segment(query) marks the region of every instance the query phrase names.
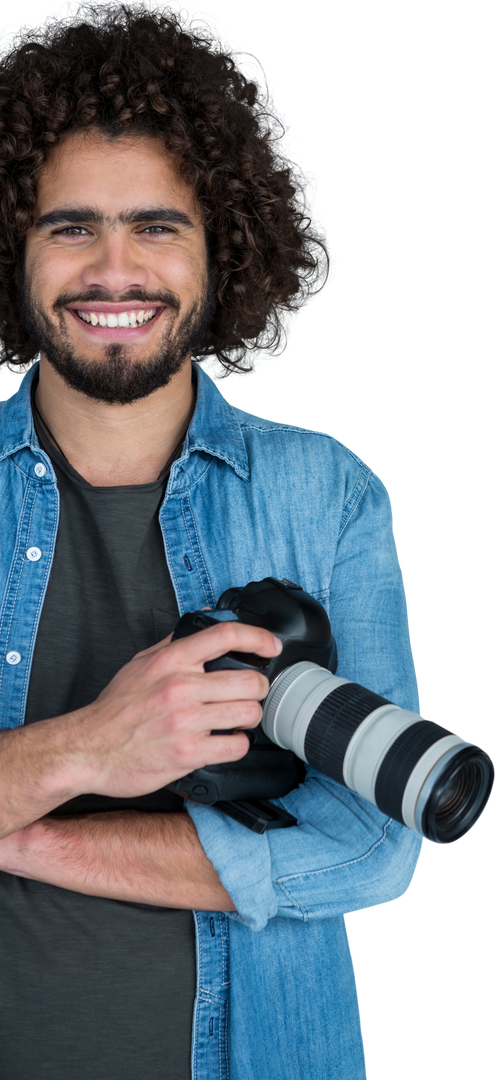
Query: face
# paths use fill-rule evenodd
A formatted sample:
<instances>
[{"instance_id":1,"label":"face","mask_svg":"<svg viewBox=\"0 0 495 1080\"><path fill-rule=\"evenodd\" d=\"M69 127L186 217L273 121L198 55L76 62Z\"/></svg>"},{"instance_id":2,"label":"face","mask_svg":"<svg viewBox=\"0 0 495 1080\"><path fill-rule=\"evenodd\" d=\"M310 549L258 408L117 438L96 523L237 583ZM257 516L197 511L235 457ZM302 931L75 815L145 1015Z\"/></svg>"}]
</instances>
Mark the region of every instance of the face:
<instances>
[{"instance_id":1,"label":"face","mask_svg":"<svg viewBox=\"0 0 495 1080\"><path fill-rule=\"evenodd\" d=\"M212 318L216 302L208 283L206 242L200 207L191 188L180 178L173 160L157 139L143 136L109 141L96 132L74 134L58 145L46 162L39 181L34 224L27 235L24 278L19 297L23 322L34 344L70 386L97 400L126 403L146 396L167 383L180 370Z\"/></svg>"}]
</instances>

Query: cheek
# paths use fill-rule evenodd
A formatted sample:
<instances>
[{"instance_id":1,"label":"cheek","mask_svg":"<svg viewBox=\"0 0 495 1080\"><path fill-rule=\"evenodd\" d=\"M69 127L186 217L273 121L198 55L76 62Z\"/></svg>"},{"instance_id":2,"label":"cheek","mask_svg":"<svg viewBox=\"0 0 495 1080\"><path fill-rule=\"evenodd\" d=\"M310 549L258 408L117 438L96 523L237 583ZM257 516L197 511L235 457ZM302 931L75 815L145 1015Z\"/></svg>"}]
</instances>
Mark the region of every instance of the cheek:
<instances>
[{"instance_id":1,"label":"cheek","mask_svg":"<svg viewBox=\"0 0 495 1080\"><path fill-rule=\"evenodd\" d=\"M35 249L30 252L26 251L26 279L35 298L45 306L56 299L63 292L71 291L71 285L76 287L79 280L78 275L74 273L75 267L60 252Z\"/></svg>"},{"instance_id":2,"label":"cheek","mask_svg":"<svg viewBox=\"0 0 495 1080\"><path fill-rule=\"evenodd\" d=\"M155 275L163 286L185 298L197 294L202 287L206 274L206 253L203 259L200 253L176 250L170 251L155 258L153 268Z\"/></svg>"}]
</instances>

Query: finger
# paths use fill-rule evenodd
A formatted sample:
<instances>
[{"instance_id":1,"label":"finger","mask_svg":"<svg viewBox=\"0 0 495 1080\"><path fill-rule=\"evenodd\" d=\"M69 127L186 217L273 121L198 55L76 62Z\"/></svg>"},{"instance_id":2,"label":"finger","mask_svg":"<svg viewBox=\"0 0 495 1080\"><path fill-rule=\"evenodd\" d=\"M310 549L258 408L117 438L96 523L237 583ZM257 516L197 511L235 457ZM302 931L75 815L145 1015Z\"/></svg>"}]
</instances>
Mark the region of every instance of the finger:
<instances>
[{"instance_id":1,"label":"finger","mask_svg":"<svg viewBox=\"0 0 495 1080\"><path fill-rule=\"evenodd\" d=\"M262 716L262 706L256 701L230 701L222 704L216 703L202 706L198 713L197 725L206 733L220 729L253 728L259 724Z\"/></svg>"},{"instance_id":2,"label":"finger","mask_svg":"<svg viewBox=\"0 0 495 1080\"><path fill-rule=\"evenodd\" d=\"M282 648L282 641L263 627L249 626L239 622L223 622L170 644L178 661L189 666L202 665L206 662L231 651L253 653L268 658L278 655Z\"/></svg>"},{"instance_id":3,"label":"finger","mask_svg":"<svg viewBox=\"0 0 495 1080\"><path fill-rule=\"evenodd\" d=\"M282 648L281 640L262 627L254 627L235 621L220 622L213 626L172 642L173 632L159 642L137 653L136 656L150 656L167 648L172 645L175 653L180 657L185 650L188 666L201 665L209 660L218 658L224 652L236 651L245 652L255 652L260 656L269 658L279 654Z\"/></svg>"},{"instance_id":4,"label":"finger","mask_svg":"<svg viewBox=\"0 0 495 1080\"><path fill-rule=\"evenodd\" d=\"M267 676L248 667L234 671L227 669L216 672L206 672L177 671L174 664L174 675L164 676L162 683L158 683L156 689L158 701L178 709L200 704L214 713L215 707L224 716L231 716L233 712L243 710L242 716L249 714L251 708L259 708L259 702L266 698L270 686Z\"/></svg>"},{"instance_id":5,"label":"finger","mask_svg":"<svg viewBox=\"0 0 495 1080\"><path fill-rule=\"evenodd\" d=\"M222 765L222 761L238 761L247 754L251 745L247 735L238 730L237 734L229 735L209 735L208 739L212 746L212 760L202 767L207 769L209 765ZM211 742L214 738L215 742Z\"/></svg>"}]
</instances>

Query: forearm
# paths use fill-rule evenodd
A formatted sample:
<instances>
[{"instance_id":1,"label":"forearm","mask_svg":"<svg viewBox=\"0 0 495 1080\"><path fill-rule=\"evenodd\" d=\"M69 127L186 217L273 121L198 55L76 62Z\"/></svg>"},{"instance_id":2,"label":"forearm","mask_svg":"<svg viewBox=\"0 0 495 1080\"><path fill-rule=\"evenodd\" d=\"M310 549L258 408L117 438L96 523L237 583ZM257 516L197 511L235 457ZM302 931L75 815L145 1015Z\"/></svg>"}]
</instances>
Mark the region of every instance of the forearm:
<instances>
[{"instance_id":1,"label":"forearm","mask_svg":"<svg viewBox=\"0 0 495 1080\"><path fill-rule=\"evenodd\" d=\"M201 845L193 823L186 813L149 814L136 811L118 811L92 814L77 818L45 818L0 841L0 869L15 875L40 881L78 892L121 900L178 908L208 910L235 910L231 900Z\"/></svg>"}]
</instances>

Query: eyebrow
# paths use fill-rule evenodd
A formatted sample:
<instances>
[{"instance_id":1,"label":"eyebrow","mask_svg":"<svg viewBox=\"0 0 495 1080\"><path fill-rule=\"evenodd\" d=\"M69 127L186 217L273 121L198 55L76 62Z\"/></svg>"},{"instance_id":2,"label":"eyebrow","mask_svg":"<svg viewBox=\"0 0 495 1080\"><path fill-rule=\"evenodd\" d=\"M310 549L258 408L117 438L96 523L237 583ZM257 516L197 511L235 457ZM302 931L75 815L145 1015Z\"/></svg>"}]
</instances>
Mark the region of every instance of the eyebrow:
<instances>
[{"instance_id":1,"label":"eyebrow","mask_svg":"<svg viewBox=\"0 0 495 1080\"><path fill-rule=\"evenodd\" d=\"M124 211L112 218L93 207L83 207L73 207L59 208L40 216L35 223L35 228L40 231L59 225L76 225L89 224L108 225L121 224L125 225L142 222L161 223L180 225L186 228L193 228L194 224L185 213L175 208L163 206L158 206L143 208L134 208Z\"/></svg>"}]
</instances>

